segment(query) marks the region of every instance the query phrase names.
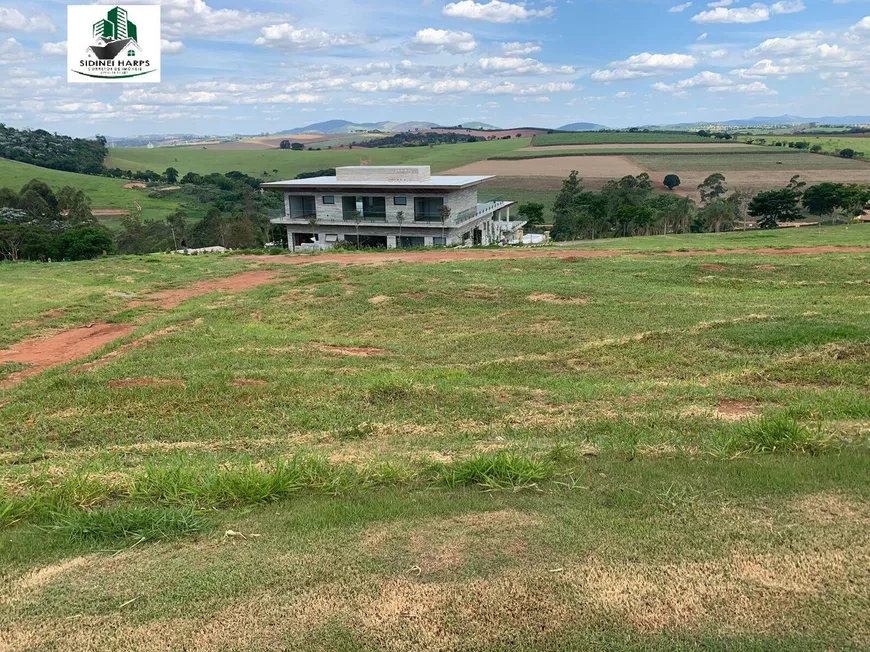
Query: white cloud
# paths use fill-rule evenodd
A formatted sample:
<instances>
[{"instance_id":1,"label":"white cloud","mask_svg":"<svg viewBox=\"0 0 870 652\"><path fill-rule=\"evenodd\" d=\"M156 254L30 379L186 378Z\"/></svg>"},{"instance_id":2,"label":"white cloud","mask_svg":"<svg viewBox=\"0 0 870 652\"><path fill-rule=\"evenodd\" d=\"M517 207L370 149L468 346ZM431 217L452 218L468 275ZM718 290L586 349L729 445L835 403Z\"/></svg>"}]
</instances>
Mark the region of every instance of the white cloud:
<instances>
[{"instance_id":1,"label":"white cloud","mask_svg":"<svg viewBox=\"0 0 870 652\"><path fill-rule=\"evenodd\" d=\"M806 8L802 0L782 0L770 6L771 13L776 14L791 14L800 12L805 10Z\"/></svg>"},{"instance_id":2,"label":"white cloud","mask_svg":"<svg viewBox=\"0 0 870 652\"><path fill-rule=\"evenodd\" d=\"M42 43L41 48L41 53L54 56L65 55L67 51L67 44L65 40L60 42L50 42Z\"/></svg>"},{"instance_id":3,"label":"white cloud","mask_svg":"<svg viewBox=\"0 0 870 652\"><path fill-rule=\"evenodd\" d=\"M7 65L22 62L28 58L22 45L14 38L10 37L7 40L0 42L0 65Z\"/></svg>"},{"instance_id":4,"label":"white cloud","mask_svg":"<svg viewBox=\"0 0 870 652\"><path fill-rule=\"evenodd\" d=\"M162 35L169 38L180 38L193 35L200 38L225 36L282 22L292 22L296 17L288 14L254 12L246 9L215 9L203 0L131 0L126 4L160 4ZM117 0L98 0L98 4L109 5L117 5Z\"/></svg>"},{"instance_id":5,"label":"white cloud","mask_svg":"<svg viewBox=\"0 0 870 652\"><path fill-rule=\"evenodd\" d=\"M692 17L692 22L701 23L752 23L761 22L769 20L771 12L767 5L757 3L749 7L727 8L719 7L706 11L700 13Z\"/></svg>"},{"instance_id":6,"label":"white cloud","mask_svg":"<svg viewBox=\"0 0 870 652\"><path fill-rule=\"evenodd\" d=\"M616 61L611 63L608 70L597 70L591 76L591 80L605 82L654 76L669 71L690 69L698 65L698 60L695 56L684 54L653 54L645 52L633 56L623 61Z\"/></svg>"},{"instance_id":7,"label":"white cloud","mask_svg":"<svg viewBox=\"0 0 870 652\"><path fill-rule=\"evenodd\" d=\"M694 3L690 1L684 3L673 6L668 10L671 13L680 13L691 7Z\"/></svg>"},{"instance_id":8,"label":"white cloud","mask_svg":"<svg viewBox=\"0 0 870 652\"><path fill-rule=\"evenodd\" d=\"M575 69L570 66L560 66L552 67L532 58L508 57L485 57L480 59L479 64L480 68L484 73L499 74L527 75L542 74L575 74Z\"/></svg>"},{"instance_id":9,"label":"white cloud","mask_svg":"<svg viewBox=\"0 0 870 652\"><path fill-rule=\"evenodd\" d=\"M40 14L28 17L15 9L0 7L0 31L27 32L45 31L52 32L56 31L56 28L50 19L46 14Z\"/></svg>"},{"instance_id":10,"label":"white cloud","mask_svg":"<svg viewBox=\"0 0 870 652\"><path fill-rule=\"evenodd\" d=\"M451 17L485 21L495 23L507 23L522 22L533 18L550 16L553 12L552 6L540 10L528 9L524 4L505 2L498 0L492 0L486 4L476 2L472 0L462 0L458 2L451 2L443 7L442 14Z\"/></svg>"},{"instance_id":11,"label":"white cloud","mask_svg":"<svg viewBox=\"0 0 870 652\"><path fill-rule=\"evenodd\" d=\"M791 74L805 73L807 70L806 66L800 65L778 65L769 59L765 59L759 61L748 68L733 70L730 74L746 79L770 77L785 77Z\"/></svg>"},{"instance_id":12,"label":"white cloud","mask_svg":"<svg viewBox=\"0 0 870 652\"><path fill-rule=\"evenodd\" d=\"M738 84L734 80L719 73L708 71L703 71L692 77L672 84L667 84L660 82L653 84L654 89L663 92L678 93L695 88L706 88L712 92L725 92L723 91L754 94L773 94L777 93L761 82L754 82L747 84Z\"/></svg>"},{"instance_id":13,"label":"white cloud","mask_svg":"<svg viewBox=\"0 0 870 652\"><path fill-rule=\"evenodd\" d=\"M395 91L413 90L420 87L422 83L419 79L407 78L398 78L385 80L357 82L352 84L350 88L362 92Z\"/></svg>"},{"instance_id":14,"label":"white cloud","mask_svg":"<svg viewBox=\"0 0 870 652\"><path fill-rule=\"evenodd\" d=\"M349 47L367 44L377 40L364 34L333 34L316 27L302 28L296 28L288 22L265 27L261 29L262 36L253 41L255 45L286 50L295 50L302 51L321 50L336 47Z\"/></svg>"},{"instance_id":15,"label":"white cloud","mask_svg":"<svg viewBox=\"0 0 870 652\"><path fill-rule=\"evenodd\" d=\"M504 56L525 56L536 53L541 51L542 47L538 44L530 42L509 42L501 44L501 51Z\"/></svg>"},{"instance_id":16,"label":"white cloud","mask_svg":"<svg viewBox=\"0 0 870 652\"><path fill-rule=\"evenodd\" d=\"M170 41L166 39L161 39L161 54L172 55L178 54L183 51L184 45L182 41Z\"/></svg>"},{"instance_id":17,"label":"white cloud","mask_svg":"<svg viewBox=\"0 0 870 652\"><path fill-rule=\"evenodd\" d=\"M429 54L445 52L453 54L463 54L473 51L478 45L471 33L466 32L427 28L418 31L413 38L404 44L403 49L405 53Z\"/></svg>"}]
</instances>

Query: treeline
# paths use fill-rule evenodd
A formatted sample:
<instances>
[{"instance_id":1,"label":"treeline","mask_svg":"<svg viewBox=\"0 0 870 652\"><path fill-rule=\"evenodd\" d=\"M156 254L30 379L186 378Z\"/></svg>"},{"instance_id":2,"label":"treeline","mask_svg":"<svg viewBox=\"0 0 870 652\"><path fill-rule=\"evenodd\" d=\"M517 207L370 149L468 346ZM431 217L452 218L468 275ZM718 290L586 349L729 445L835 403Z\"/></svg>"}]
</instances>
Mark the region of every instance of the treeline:
<instances>
[{"instance_id":1,"label":"treeline","mask_svg":"<svg viewBox=\"0 0 870 652\"><path fill-rule=\"evenodd\" d=\"M444 144L468 143L486 141L485 137L454 133L424 132L403 132L386 137L368 140L361 144L367 148L423 147Z\"/></svg>"},{"instance_id":2,"label":"treeline","mask_svg":"<svg viewBox=\"0 0 870 652\"><path fill-rule=\"evenodd\" d=\"M33 179L18 192L9 188L0 188L0 257L7 260L87 259L112 252L114 248L111 234L98 224L91 211L90 201L81 190L65 186L56 194L43 182Z\"/></svg>"},{"instance_id":3,"label":"treeline","mask_svg":"<svg viewBox=\"0 0 870 652\"><path fill-rule=\"evenodd\" d=\"M849 221L862 213L870 198L870 187L851 184L823 183L808 188L796 175L784 189L761 192L754 196L742 191L729 189L724 175L717 173L710 175L698 187L700 206L689 198L676 195L655 193L649 175L628 176L607 183L600 192L584 190L577 172L571 171L553 205L554 221L550 236L555 240L591 239L655 234L729 231L752 218L760 229L777 228L781 223L798 221L808 214L824 219ZM668 175L666 185L672 188L680 185L679 177Z\"/></svg>"},{"instance_id":4,"label":"treeline","mask_svg":"<svg viewBox=\"0 0 870 652\"><path fill-rule=\"evenodd\" d=\"M177 181L181 187L172 191L155 191L152 196L164 198L170 193L185 196L193 207L208 207L202 220L193 220L185 210L178 210L162 221L144 221L137 214L123 219L121 231L114 237L118 253L147 253L180 249L183 243L192 248L219 246L232 249L259 248L283 236L283 230L271 224L270 218L281 213L283 199L280 193L260 192L260 180L240 172L233 171L225 174L215 173L206 175L190 172ZM174 175L163 173L164 180Z\"/></svg>"},{"instance_id":5,"label":"treeline","mask_svg":"<svg viewBox=\"0 0 870 652\"><path fill-rule=\"evenodd\" d=\"M102 174L104 170L104 160L107 154L106 139L100 135L92 140L66 136L41 130L20 130L0 124L0 157L48 168L86 174Z\"/></svg>"}]
</instances>

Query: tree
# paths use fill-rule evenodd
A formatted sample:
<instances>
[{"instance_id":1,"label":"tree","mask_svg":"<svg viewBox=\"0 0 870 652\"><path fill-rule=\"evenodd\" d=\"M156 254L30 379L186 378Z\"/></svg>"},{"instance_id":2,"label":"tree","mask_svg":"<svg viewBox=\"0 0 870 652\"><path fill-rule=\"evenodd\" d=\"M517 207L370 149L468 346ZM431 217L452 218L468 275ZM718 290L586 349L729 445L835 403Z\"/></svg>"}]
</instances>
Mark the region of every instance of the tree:
<instances>
[{"instance_id":1,"label":"tree","mask_svg":"<svg viewBox=\"0 0 870 652\"><path fill-rule=\"evenodd\" d=\"M698 187L701 197L702 203L707 206L724 195L727 192L725 182L725 177L720 173L715 173L708 176Z\"/></svg>"},{"instance_id":2,"label":"tree","mask_svg":"<svg viewBox=\"0 0 870 652\"><path fill-rule=\"evenodd\" d=\"M114 247L111 235L105 228L98 226L85 226L68 230L60 235L60 247L63 256L76 260L95 258L105 253L111 253Z\"/></svg>"},{"instance_id":3,"label":"tree","mask_svg":"<svg viewBox=\"0 0 870 652\"><path fill-rule=\"evenodd\" d=\"M735 203L726 199L719 198L705 206L700 215L703 224L704 230L719 233L725 230L730 230L736 218L736 208Z\"/></svg>"},{"instance_id":4,"label":"tree","mask_svg":"<svg viewBox=\"0 0 870 652\"><path fill-rule=\"evenodd\" d=\"M681 185L681 181L679 177L675 174L669 174L664 177L663 183L669 190L673 191L677 187Z\"/></svg>"},{"instance_id":5,"label":"tree","mask_svg":"<svg viewBox=\"0 0 870 652\"><path fill-rule=\"evenodd\" d=\"M279 147L281 150L285 150L290 149L291 145L290 141L285 139L281 141Z\"/></svg>"},{"instance_id":6,"label":"tree","mask_svg":"<svg viewBox=\"0 0 870 652\"><path fill-rule=\"evenodd\" d=\"M544 213L545 207L543 204L535 202L527 202L519 206L518 213L521 218L526 221L528 225L533 226L544 224Z\"/></svg>"},{"instance_id":7,"label":"tree","mask_svg":"<svg viewBox=\"0 0 870 652\"><path fill-rule=\"evenodd\" d=\"M185 211L178 210L166 217L167 226L169 226L173 240L173 249L178 250L178 242L182 240L186 240L187 224L187 215Z\"/></svg>"},{"instance_id":8,"label":"tree","mask_svg":"<svg viewBox=\"0 0 870 652\"><path fill-rule=\"evenodd\" d=\"M441 205L438 210L439 217L442 225L442 240L445 247L447 244L446 227L446 223L450 218L452 211L450 207L446 205Z\"/></svg>"},{"instance_id":9,"label":"tree","mask_svg":"<svg viewBox=\"0 0 870 652\"><path fill-rule=\"evenodd\" d=\"M178 171L173 167L169 167L164 171L164 176L167 182L171 184L175 184L178 179Z\"/></svg>"},{"instance_id":10,"label":"tree","mask_svg":"<svg viewBox=\"0 0 870 652\"><path fill-rule=\"evenodd\" d=\"M839 156L843 158L848 158L850 159L854 157L856 153L853 149L849 148L845 148L839 151Z\"/></svg>"},{"instance_id":11,"label":"tree","mask_svg":"<svg viewBox=\"0 0 870 652\"><path fill-rule=\"evenodd\" d=\"M835 212L843 206L846 188L844 184L828 182L824 182L813 186L806 189L803 194L802 201L804 207L809 213L820 217L828 215L833 216Z\"/></svg>"},{"instance_id":12,"label":"tree","mask_svg":"<svg viewBox=\"0 0 870 652\"><path fill-rule=\"evenodd\" d=\"M26 227L18 224L4 224L0 226L0 253L5 258L14 262L18 261L22 245L25 238Z\"/></svg>"},{"instance_id":13,"label":"tree","mask_svg":"<svg viewBox=\"0 0 870 652\"><path fill-rule=\"evenodd\" d=\"M401 248L402 228L403 224L405 220L405 215L404 211L398 211L396 215L396 219L398 223L399 227L399 245Z\"/></svg>"},{"instance_id":14,"label":"tree","mask_svg":"<svg viewBox=\"0 0 870 652\"><path fill-rule=\"evenodd\" d=\"M799 176L794 176L788 186L784 189L759 193L751 202L748 210L749 214L757 219L760 228L765 229L777 228L780 222L788 222L797 220L801 217L800 202L802 194L801 189L805 184L799 181Z\"/></svg>"},{"instance_id":15,"label":"tree","mask_svg":"<svg viewBox=\"0 0 870 652\"><path fill-rule=\"evenodd\" d=\"M198 173L192 172L188 172L182 177L181 182L183 184L189 184L198 185L202 183L202 177Z\"/></svg>"},{"instance_id":16,"label":"tree","mask_svg":"<svg viewBox=\"0 0 870 652\"><path fill-rule=\"evenodd\" d=\"M290 149L294 151L303 151L304 149L304 143L295 142L291 144Z\"/></svg>"},{"instance_id":17,"label":"tree","mask_svg":"<svg viewBox=\"0 0 870 652\"><path fill-rule=\"evenodd\" d=\"M60 190L57 196L58 200L58 210L66 214L66 220L71 226L90 225L96 225L97 221L93 215L90 206L90 198L86 196L82 190L77 190L71 187L67 186Z\"/></svg>"},{"instance_id":18,"label":"tree","mask_svg":"<svg viewBox=\"0 0 870 652\"><path fill-rule=\"evenodd\" d=\"M577 237L579 229L579 219L581 211L579 200L582 193L581 179L577 170L573 170L563 182L562 187L554 202L553 207L554 222L551 234L555 240L567 240Z\"/></svg>"}]
</instances>

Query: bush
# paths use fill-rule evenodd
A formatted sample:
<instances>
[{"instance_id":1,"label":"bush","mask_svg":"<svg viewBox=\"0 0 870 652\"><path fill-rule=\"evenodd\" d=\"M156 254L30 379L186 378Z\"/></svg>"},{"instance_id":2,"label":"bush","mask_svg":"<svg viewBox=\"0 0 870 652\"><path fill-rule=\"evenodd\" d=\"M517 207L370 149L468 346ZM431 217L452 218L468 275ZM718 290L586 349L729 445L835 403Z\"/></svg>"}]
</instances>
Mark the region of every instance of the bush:
<instances>
[{"instance_id":1,"label":"bush","mask_svg":"<svg viewBox=\"0 0 870 652\"><path fill-rule=\"evenodd\" d=\"M528 486L551 478L555 470L553 461L536 459L500 450L496 455L484 454L456 463L444 466L439 473L440 480L451 487L466 485L475 485L490 489Z\"/></svg>"},{"instance_id":2,"label":"bush","mask_svg":"<svg viewBox=\"0 0 870 652\"><path fill-rule=\"evenodd\" d=\"M844 158L848 158L850 159L854 157L856 152L852 149L850 148L846 148L839 151L839 156Z\"/></svg>"},{"instance_id":3,"label":"bush","mask_svg":"<svg viewBox=\"0 0 870 652\"><path fill-rule=\"evenodd\" d=\"M64 232L60 237L60 249L63 257L75 260L81 260L99 257L104 253L112 253L114 245L111 235L104 227L80 227Z\"/></svg>"},{"instance_id":4,"label":"bush","mask_svg":"<svg viewBox=\"0 0 870 652\"><path fill-rule=\"evenodd\" d=\"M681 185L681 181L679 177L675 174L669 174L663 179L663 183L670 191L677 187Z\"/></svg>"}]
</instances>

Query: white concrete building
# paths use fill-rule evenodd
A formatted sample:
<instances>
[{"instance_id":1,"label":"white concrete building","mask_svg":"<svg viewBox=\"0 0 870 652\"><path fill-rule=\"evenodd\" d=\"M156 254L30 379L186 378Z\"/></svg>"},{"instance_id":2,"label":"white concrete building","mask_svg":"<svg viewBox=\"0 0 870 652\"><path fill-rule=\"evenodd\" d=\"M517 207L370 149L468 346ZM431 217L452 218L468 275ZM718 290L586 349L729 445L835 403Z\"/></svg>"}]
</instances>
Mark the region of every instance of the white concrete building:
<instances>
[{"instance_id":1,"label":"white concrete building","mask_svg":"<svg viewBox=\"0 0 870 652\"><path fill-rule=\"evenodd\" d=\"M510 213L515 201L478 202L478 186L493 176L432 176L429 166L394 167L380 166L337 167L336 176L262 183L262 188L284 192L284 216L271 221L286 226L291 251L331 248L344 239L364 246L393 248L467 244L484 246L515 240L526 222L511 221Z\"/></svg>"}]
</instances>

